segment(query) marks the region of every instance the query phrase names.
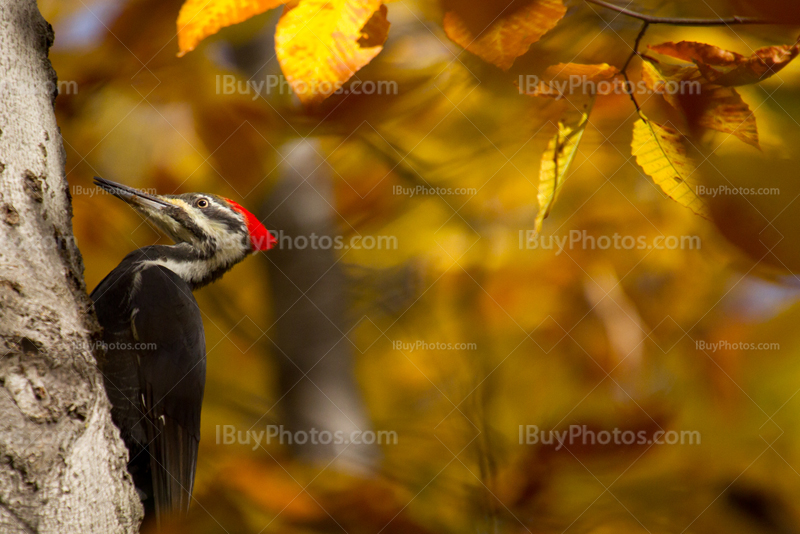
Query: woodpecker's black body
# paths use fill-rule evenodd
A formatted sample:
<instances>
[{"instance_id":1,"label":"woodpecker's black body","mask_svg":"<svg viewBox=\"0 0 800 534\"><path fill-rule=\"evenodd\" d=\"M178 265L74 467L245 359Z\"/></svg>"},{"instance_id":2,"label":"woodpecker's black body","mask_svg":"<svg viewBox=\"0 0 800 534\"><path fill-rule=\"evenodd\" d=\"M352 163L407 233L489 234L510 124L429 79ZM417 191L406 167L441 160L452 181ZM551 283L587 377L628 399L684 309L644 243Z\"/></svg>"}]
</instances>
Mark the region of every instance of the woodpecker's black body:
<instances>
[{"instance_id":1,"label":"woodpecker's black body","mask_svg":"<svg viewBox=\"0 0 800 534\"><path fill-rule=\"evenodd\" d=\"M130 452L129 469L145 506L146 517L154 517L157 501L171 510L188 510L194 479L200 433L200 415L205 381L206 359L204 332L200 311L188 284L170 270L157 264L141 268L142 262L158 254L155 246L131 252L97 287L91 294L103 331L103 340L107 348L105 360L101 365L107 394L112 404L112 418Z\"/></svg>"},{"instance_id":2,"label":"woodpecker's black body","mask_svg":"<svg viewBox=\"0 0 800 534\"><path fill-rule=\"evenodd\" d=\"M100 363L106 391L112 406L112 417L130 453L128 468L145 507L145 519L159 521L167 513L186 513L191 500L200 436L200 416L205 382L206 354L202 316L192 291L216 279L253 251L269 249L275 241L254 216L232 201L211 195L193 193L176 196L148 195L110 181L96 179L97 184L130 204L177 243L170 246L158 245L141 248L129 254L91 293L106 346L105 357Z\"/></svg>"}]
</instances>

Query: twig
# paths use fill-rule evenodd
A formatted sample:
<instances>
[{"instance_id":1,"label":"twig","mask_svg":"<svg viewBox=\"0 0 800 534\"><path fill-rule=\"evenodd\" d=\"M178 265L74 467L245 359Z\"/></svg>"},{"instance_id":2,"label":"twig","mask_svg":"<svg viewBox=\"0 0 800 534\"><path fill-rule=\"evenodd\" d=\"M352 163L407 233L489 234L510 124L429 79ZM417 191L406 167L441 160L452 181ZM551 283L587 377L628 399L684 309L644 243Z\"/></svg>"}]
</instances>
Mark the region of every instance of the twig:
<instances>
[{"instance_id":1,"label":"twig","mask_svg":"<svg viewBox=\"0 0 800 534\"><path fill-rule=\"evenodd\" d=\"M624 65L620 70L626 82L626 87L632 87L631 83L627 73L627 69L634 57L641 55L638 50L641 41L648 29L651 23L647 21L644 21L641 29L635 40L632 52L627 59ZM637 114L641 116L641 109L632 89L630 92L630 97L636 109Z\"/></svg>"},{"instance_id":2,"label":"twig","mask_svg":"<svg viewBox=\"0 0 800 534\"><path fill-rule=\"evenodd\" d=\"M586 0L586 2L593 4L615 11L619 13L642 21L648 24L664 24L678 26L726 26L731 25L754 24L769 25L778 24L797 25L797 22L787 21L758 19L756 18L736 16L725 19L718 18L714 19L692 19L665 17L659 17L642 14L610 3L603 0Z\"/></svg>"},{"instance_id":3,"label":"twig","mask_svg":"<svg viewBox=\"0 0 800 534\"><path fill-rule=\"evenodd\" d=\"M624 65L621 69L621 71L625 72L633 58L639 55L638 49L641 41L645 34L650 24L650 23L645 21L640 31L635 40L632 52L627 59Z\"/></svg>"}]
</instances>

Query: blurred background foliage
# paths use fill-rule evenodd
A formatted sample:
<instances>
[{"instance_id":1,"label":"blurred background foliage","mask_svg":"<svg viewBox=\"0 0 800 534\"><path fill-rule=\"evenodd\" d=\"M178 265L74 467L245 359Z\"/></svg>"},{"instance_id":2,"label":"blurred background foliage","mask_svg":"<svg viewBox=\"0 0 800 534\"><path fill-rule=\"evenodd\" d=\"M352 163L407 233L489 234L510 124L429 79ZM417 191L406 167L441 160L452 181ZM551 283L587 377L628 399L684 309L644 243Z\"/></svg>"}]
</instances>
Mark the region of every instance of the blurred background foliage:
<instances>
[{"instance_id":1,"label":"blurred background foliage","mask_svg":"<svg viewBox=\"0 0 800 534\"><path fill-rule=\"evenodd\" d=\"M87 288L93 288L129 251L161 240L133 211L90 186L94 174L162 193L207 191L231 198L271 221L280 205L273 197L287 183L311 187L296 208L300 223L270 229L302 235L304 217L318 217L331 235L397 236L397 250L339 250L324 258L312 251L273 251L249 260L196 295L204 316L208 350L208 375L195 497L188 524L170 526L174 532L342 532L354 533L549 532L800 532L800 353L798 290L800 235L797 173L800 150L800 68L796 62L763 83L740 90L758 119L762 151L723 135L695 140L705 160L698 171L707 183L743 187L779 187L781 195L710 198L715 222L705 221L666 197L631 159L630 139L636 111L625 94L599 98L561 195L544 227L543 235L566 236L574 229L595 236L700 236L700 250L551 250L519 248L519 235L534 226L540 157L566 104L519 95L513 81L559 62L605 62L620 67L630 52L639 22L576 0L568 3L568 15L505 74L448 41L441 28L443 6L432 0L387 2L391 30L385 48L356 78L397 81L397 95L336 95L314 109L303 109L290 94L217 94L218 76L235 75L241 81L279 74L272 37L280 8L224 30L178 60L175 23L181 0L40 0L40 7L57 32L51 59L62 82L77 82L77 92L62 91L56 102L74 208L74 231L85 261ZM275 443L224 445L215 440L220 424L260 432L269 424L300 428L310 420L333 421L340 414L358 428L396 431L398 443L348 451L302 451ZM283 406L292 355L314 352L321 318L290 313L295 300L329 318L339 366L334 373L346 406L320 395ZM700 445L551 446L519 444L519 425L561 430L580 424L596 430L697 430L703 438ZM748 55L757 47L795 42L798 26L684 28L653 26L643 44L686 39L706 42ZM701 17L742 15L796 17L797 6L787 1L635 2L628 8L662 16ZM395 350L392 341L475 344L476 350ZM700 342L779 343L780 350L699 350ZM303 284L291 281L312 265L340 273L307 298L318 276ZM476 188L476 194L398 195L394 187ZM668 109L658 97L644 103L648 114ZM275 305L294 284L299 291L283 309ZM465 2L461 8L486 16L480 2Z\"/></svg>"}]
</instances>

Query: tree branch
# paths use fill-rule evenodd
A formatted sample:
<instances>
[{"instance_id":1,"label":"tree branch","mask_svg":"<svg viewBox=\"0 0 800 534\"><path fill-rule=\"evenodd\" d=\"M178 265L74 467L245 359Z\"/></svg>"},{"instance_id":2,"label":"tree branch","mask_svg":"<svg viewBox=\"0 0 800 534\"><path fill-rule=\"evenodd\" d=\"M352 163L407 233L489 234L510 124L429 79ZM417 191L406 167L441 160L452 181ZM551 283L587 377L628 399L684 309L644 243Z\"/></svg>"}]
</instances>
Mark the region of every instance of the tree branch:
<instances>
[{"instance_id":1,"label":"tree branch","mask_svg":"<svg viewBox=\"0 0 800 534\"><path fill-rule=\"evenodd\" d=\"M586 2L606 8L627 16L640 20L648 24L663 24L677 26L718 26L741 25L747 24L755 25L796 24L790 21L769 20L737 16L725 19L720 18L712 19L689 19L666 17L657 17L636 12L610 3L603 0L586 0Z\"/></svg>"}]
</instances>

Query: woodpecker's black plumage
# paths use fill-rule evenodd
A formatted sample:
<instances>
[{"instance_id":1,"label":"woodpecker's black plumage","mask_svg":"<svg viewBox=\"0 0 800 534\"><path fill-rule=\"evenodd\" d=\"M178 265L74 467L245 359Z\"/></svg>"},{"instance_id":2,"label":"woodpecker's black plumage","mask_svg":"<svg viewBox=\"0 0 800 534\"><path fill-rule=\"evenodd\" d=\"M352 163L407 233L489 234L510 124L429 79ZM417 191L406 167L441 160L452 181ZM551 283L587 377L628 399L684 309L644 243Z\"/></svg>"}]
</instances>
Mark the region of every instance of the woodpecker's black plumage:
<instances>
[{"instance_id":1,"label":"woodpecker's black plumage","mask_svg":"<svg viewBox=\"0 0 800 534\"><path fill-rule=\"evenodd\" d=\"M91 293L107 350L100 365L107 394L112 405L112 417L129 451L129 470L145 507L145 519L159 521L167 513L186 513L191 500L200 434L200 415L205 381L206 355L202 316L192 291L218 278L253 251L270 249L275 240L251 214L232 201L211 195L194 193L175 196L149 195L116 183L96 178L96 184L127 202L176 242L173 246L157 245L141 248L129 254Z\"/></svg>"},{"instance_id":2,"label":"woodpecker's black plumage","mask_svg":"<svg viewBox=\"0 0 800 534\"><path fill-rule=\"evenodd\" d=\"M144 502L147 516L155 515L158 503L170 510L187 510L192 489L200 434L200 415L206 371L204 334L201 315L190 286L172 271L159 265L141 268L142 263L159 254L156 247L148 247L129 254L97 287L91 295L104 332L103 339L107 349L105 360L101 365L107 394L112 404L112 416L130 452L129 470Z\"/></svg>"}]
</instances>

